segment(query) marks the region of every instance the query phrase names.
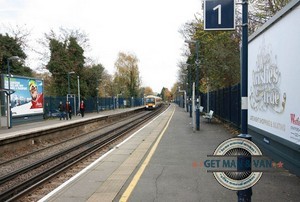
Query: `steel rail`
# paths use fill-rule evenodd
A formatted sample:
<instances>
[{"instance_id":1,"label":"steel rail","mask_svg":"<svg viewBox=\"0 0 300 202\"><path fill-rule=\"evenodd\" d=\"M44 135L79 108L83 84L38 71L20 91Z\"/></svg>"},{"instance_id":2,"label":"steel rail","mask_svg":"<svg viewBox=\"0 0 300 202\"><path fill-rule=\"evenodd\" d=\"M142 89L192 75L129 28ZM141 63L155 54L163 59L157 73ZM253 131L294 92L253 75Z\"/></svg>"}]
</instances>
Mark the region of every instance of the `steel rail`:
<instances>
[{"instance_id":1,"label":"steel rail","mask_svg":"<svg viewBox=\"0 0 300 202\"><path fill-rule=\"evenodd\" d=\"M43 148L41 148L30 153L24 154L12 159L7 160L0 163L0 167L2 167L13 163L19 160L29 158L33 155L37 154L53 147L58 146L73 140L86 136L86 135L97 131L100 130L113 126L117 122L113 122L111 123L107 122L106 125L101 126L90 131L86 132L83 133L79 135L62 141ZM5 182L5 178L2 177L5 175L1 176L0 177L0 184L4 183ZM142 111L137 111L137 114L133 114L133 116L137 116ZM122 118L118 121L124 121L122 120L126 117L120 117ZM128 118L127 116L126 118Z\"/></svg>"},{"instance_id":2,"label":"steel rail","mask_svg":"<svg viewBox=\"0 0 300 202\"><path fill-rule=\"evenodd\" d=\"M78 150L80 148L89 146L85 151L78 154L70 158L55 166L48 169L32 178L25 181L1 193L0 197L0 201L11 201L16 199L33 189L50 178L65 170L79 161L111 143L124 134L136 128L142 124L158 114L162 110L157 110L153 113L144 115L143 118L139 118L129 124L125 124L114 129L89 140L83 143L77 145L71 148L53 155L48 158L35 163L32 165L20 170L20 171L12 173L12 175L4 177L0 180L5 181L10 180L15 178L21 174L23 174L29 171L37 168L42 165L70 153L70 152ZM110 137L91 146L90 145L94 142L111 134L114 133Z\"/></svg>"}]
</instances>

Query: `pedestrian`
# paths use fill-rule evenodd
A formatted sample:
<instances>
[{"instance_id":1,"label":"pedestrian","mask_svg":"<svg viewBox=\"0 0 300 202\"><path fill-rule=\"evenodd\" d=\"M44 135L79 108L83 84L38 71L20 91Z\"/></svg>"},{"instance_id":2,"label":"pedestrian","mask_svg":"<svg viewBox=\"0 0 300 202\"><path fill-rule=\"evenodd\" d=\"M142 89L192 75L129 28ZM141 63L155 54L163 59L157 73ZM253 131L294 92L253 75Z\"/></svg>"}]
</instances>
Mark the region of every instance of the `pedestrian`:
<instances>
[{"instance_id":1,"label":"pedestrian","mask_svg":"<svg viewBox=\"0 0 300 202\"><path fill-rule=\"evenodd\" d=\"M60 113L60 120L65 119L65 108L61 101L60 102L58 109Z\"/></svg>"},{"instance_id":2,"label":"pedestrian","mask_svg":"<svg viewBox=\"0 0 300 202\"><path fill-rule=\"evenodd\" d=\"M84 117L85 105L83 99L80 104L80 112L82 117Z\"/></svg>"},{"instance_id":3,"label":"pedestrian","mask_svg":"<svg viewBox=\"0 0 300 202\"><path fill-rule=\"evenodd\" d=\"M71 121L72 118L72 107L69 101L68 104L68 112L67 112Z\"/></svg>"},{"instance_id":4,"label":"pedestrian","mask_svg":"<svg viewBox=\"0 0 300 202\"><path fill-rule=\"evenodd\" d=\"M69 115L70 105L68 101L66 101L65 110L66 116L66 120L68 120L69 119Z\"/></svg>"}]
</instances>

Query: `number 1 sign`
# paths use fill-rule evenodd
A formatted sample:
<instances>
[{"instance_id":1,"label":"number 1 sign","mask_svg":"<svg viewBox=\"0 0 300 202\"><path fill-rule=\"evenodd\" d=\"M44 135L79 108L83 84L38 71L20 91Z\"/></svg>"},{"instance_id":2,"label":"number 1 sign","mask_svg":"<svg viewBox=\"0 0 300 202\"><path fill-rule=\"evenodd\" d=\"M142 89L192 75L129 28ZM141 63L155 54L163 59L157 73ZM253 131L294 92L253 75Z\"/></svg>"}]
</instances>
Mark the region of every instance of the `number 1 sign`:
<instances>
[{"instance_id":1,"label":"number 1 sign","mask_svg":"<svg viewBox=\"0 0 300 202\"><path fill-rule=\"evenodd\" d=\"M204 30L234 30L235 28L235 0L205 0L204 3Z\"/></svg>"}]
</instances>

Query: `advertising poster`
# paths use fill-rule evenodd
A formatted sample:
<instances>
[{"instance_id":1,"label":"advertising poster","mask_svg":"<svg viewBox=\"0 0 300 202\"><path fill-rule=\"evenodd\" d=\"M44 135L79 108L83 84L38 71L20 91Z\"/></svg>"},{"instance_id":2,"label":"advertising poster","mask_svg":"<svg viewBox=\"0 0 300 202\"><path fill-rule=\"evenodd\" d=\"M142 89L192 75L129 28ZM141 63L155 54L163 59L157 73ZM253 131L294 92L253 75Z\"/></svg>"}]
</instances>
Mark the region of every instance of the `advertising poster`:
<instances>
[{"instance_id":1,"label":"advertising poster","mask_svg":"<svg viewBox=\"0 0 300 202\"><path fill-rule=\"evenodd\" d=\"M10 78L10 89L11 89L15 91L11 96L11 106L12 116L23 116L43 113L43 99L44 101L43 92L43 81L38 79L21 77L15 77L15 76ZM8 77L4 77L4 86L7 90L8 88Z\"/></svg>"},{"instance_id":2,"label":"advertising poster","mask_svg":"<svg viewBox=\"0 0 300 202\"><path fill-rule=\"evenodd\" d=\"M290 13L260 34L249 43L248 87L248 94L249 98L248 109L248 121L249 125L267 132L296 144L300 146L300 88L299 84L300 68L299 69L300 59L299 55L300 49L300 26L295 26L297 19L300 19L300 9L294 9ZM284 29L284 35L282 32Z\"/></svg>"}]
</instances>

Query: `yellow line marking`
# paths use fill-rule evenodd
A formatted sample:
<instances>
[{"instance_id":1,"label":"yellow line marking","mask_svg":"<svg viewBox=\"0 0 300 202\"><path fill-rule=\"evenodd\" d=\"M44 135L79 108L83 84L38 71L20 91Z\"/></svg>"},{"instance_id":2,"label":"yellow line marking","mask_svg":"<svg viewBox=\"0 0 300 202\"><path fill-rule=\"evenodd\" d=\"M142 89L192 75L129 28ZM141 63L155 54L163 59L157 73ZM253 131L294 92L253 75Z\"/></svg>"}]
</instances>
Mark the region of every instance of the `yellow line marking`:
<instances>
[{"instance_id":1,"label":"yellow line marking","mask_svg":"<svg viewBox=\"0 0 300 202\"><path fill-rule=\"evenodd\" d=\"M156 150L159 143L166 130L167 129L172 118L175 112L175 107L169 119L162 132L160 133L158 138L154 144L146 158L137 172L133 178L131 182L123 194L120 199L120 202L127 202L131 194L138 182L146 167L150 161L153 155Z\"/></svg>"}]
</instances>

